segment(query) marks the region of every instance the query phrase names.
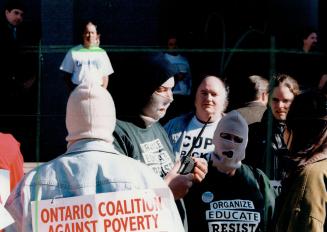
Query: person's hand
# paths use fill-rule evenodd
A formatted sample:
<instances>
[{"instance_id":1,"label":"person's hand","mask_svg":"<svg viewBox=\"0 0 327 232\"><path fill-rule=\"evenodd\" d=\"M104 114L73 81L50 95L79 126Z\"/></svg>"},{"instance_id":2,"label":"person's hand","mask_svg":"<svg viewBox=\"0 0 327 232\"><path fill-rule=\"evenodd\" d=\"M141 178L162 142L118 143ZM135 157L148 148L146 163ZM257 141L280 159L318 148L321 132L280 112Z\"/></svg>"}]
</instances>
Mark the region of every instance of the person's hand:
<instances>
[{"instance_id":1,"label":"person's hand","mask_svg":"<svg viewBox=\"0 0 327 232\"><path fill-rule=\"evenodd\" d=\"M171 190L174 196L175 200L179 199L185 196L189 190L193 183L194 176L193 172L186 175L182 175L177 173L178 170L182 162L178 161L177 161L172 170L166 175L164 179L167 184Z\"/></svg>"},{"instance_id":2,"label":"person's hand","mask_svg":"<svg viewBox=\"0 0 327 232\"><path fill-rule=\"evenodd\" d=\"M193 158L195 165L193 173L194 175L194 182L200 183L205 177L208 171L208 164L206 160L202 158Z\"/></svg>"}]
</instances>

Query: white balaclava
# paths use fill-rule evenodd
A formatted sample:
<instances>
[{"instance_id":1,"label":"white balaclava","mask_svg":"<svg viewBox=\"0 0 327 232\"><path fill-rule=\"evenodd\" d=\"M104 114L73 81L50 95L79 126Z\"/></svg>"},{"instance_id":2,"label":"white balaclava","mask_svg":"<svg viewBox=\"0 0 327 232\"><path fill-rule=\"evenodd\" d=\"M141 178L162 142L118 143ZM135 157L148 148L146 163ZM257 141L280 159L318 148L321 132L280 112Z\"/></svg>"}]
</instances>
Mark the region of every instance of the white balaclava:
<instances>
[{"instance_id":1,"label":"white balaclava","mask_svg":"<svg viewBox=\"0 0 327 232\"><path fill-rule=\"evenodd\" d=\"M149 101L143 109L143 113L145 117L151 121L155 122L161 119L165 114L170 104L173 100L174 99L169 97L159 94L161 93L155 92L151 95L151 97ZM171 77L165 82L161 85L168 88L172 88L174 85L174 77ZM164 109L166 110L161 110Z\"/></svg>"},{"instance_id":2,"label":"white balaclava","mask_svg":"<svg viewBox=\"0 0 327 232\"><path fill-rule=\"evenodd\" d=\"M213 137L213 142L215 146L214 153L212 157L213 166L223 173L228 173L235 170L241 166L241 162L245 157L245 152L248 140L248 126L246 121L241 115L238 111L234 110L225 115L218 124ZM220 137L222 133L231 134L242 138L242 142L240 143Z\"/></svg>"},{"instance_id":3,"label":"white balaclava","mask_svg":"<svg viewBox=\"0 0 327 232\"><path fill-rule=\"evenodd\" d=\"M69 97L66 112L66 125L68 133L66 139L68 142L68 146L77 140L84 139L100 139L112 143L113 139L113 132L115 128L116 120L116 114L114 102L109 92L104 88L94 83L86 82L76 87Z\"/></svg>"}]
</instances>

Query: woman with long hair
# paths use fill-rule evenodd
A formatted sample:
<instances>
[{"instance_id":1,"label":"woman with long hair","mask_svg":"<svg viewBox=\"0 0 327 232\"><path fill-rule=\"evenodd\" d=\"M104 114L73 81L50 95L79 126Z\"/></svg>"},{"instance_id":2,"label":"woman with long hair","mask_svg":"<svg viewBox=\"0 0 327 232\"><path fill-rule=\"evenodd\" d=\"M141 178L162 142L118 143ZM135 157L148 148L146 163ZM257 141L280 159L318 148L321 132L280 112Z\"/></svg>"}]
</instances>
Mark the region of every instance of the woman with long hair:
<instances>
[{"instance_id":1,"label":"woman with long hair","mask_svg":"<svg viewBox=\"0 0 327 232\"><path fill-rule=\"evenodd\" d=\"M311 231L320 232L327 231L326 219L327 201L327 108L327 104L326 97L323 93L316 91L309 91L295 97L288 113L286 121L287 131L286 141L289 149L289 153L283 161L285 169L285 173L282 185L282 191L278 200L277 209L275 213L276 224L275 231L280 231L284 232L291 231Z\"/></svg>"}]
</instances>

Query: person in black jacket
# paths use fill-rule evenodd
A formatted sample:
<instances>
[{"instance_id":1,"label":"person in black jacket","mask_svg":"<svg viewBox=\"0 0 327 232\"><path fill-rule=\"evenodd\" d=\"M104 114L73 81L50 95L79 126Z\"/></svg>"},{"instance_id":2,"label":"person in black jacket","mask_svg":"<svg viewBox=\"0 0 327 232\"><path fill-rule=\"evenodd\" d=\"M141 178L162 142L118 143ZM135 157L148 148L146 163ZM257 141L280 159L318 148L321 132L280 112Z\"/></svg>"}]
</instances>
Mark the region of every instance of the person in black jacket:
<instances>
[{"instance_id":1,"label":"person in black jacket","mask_svg":"<svg viewBox=\"0 0 327 232\"><path fill-rule=\"evenodd\" d=\"M16 105L20 102L23 102L27 92L31 90L35 83L37 72L37 55L36 51L32 51L28 46L33 46L37 45L39 35L32 30L35 30L24 22L25 5L21 1L15 0L11 0L6 3L4 11L4 16L0 21L0 42L3 46L2 53L3 56L1 68L2 72L1 79L1 96L6 96L6 101L2 102L2 110L5 102L8 107L6 113L11 113L23 110ZM25 107L22 103L20 106ZM14 112L8 112L8 110L12 111Z\"/></svg>"},{"instance_id":2,"label":"person in black jacket","mask_svg":"<svg viewBox=\"0 0 327 232\"><path fill-rule=\"evenodd\" d=\"M269 107L265 112L261 121L250 125L249 130L249 143L246 152L246 158L244 162L255 167L262 169L269 178L276 184L276 189L280 185L280 181L282 174L282 169L280 165L280 161L287 151L286 144L284 140L285 121L290 106L295 96L300 93L298 82L290 76L284 74L280 74L272 79L269 89Z\"/></svg>"},{"instance_id":3,"label":"person in black jacket","mask_svg":"<svg viewBox=\"0 0 327 232\"><path fill-rule=\"evenodd\" d=\"M0 43L2 46L1 53L2 59L1 63L0 92L0 114L2 118L0 127L2 131L12 133L22 145L22 152L27 162L34 158L35 152L34 148L36 135L35 131L36 125L37 97L38 91L37 87L38 65L38 51L37 47L39 40L39 33L37 25L31 25L24 20L26 8L22 1L18 0L8 0L5 6L0 19Z\"/></svg>"}]
</instances>

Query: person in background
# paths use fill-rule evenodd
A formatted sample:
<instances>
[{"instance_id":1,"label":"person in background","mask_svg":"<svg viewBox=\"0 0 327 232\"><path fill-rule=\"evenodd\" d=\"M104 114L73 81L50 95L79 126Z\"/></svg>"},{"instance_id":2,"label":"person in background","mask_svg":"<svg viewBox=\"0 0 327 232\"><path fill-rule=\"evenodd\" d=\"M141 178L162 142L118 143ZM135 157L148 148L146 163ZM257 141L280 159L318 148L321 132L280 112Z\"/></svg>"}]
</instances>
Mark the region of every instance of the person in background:
<instances>
[{"instance_id":1,"label":"person in background","mask_svg":"<svg viewBox=\"0 0 327 232\"><path fill-rule=\"evenodd\" d=\"M192 78L190 66L188 60L175 50L179 48L178 45L177 36L171 35L169 35L167 41L167 45L168 51L164 53L165 58L176 67L177 71L177 73L175 76L176 83L173 89L173 94L176 95L180 95L189 96L191 95L192 83Z\"/></svg>"},{"instance_id":2,"label":"person in background","mask_svg":"<svg viewBox=\"0 0 327 232\"><path fill-rule=\"evenodd\" d=\"M270 184L267 176L260 170L241 163L245 156L245 154L248 138L248 124L238 111L234 110L226 114L219 122L213 136L214 150L208 154L210 159L208 172L206 178L200 183L192 187L184 199L189 225L188 223L189 232L222 231L267 231L270 227L274 210L276 193Z\"/></svg>"},{"instance_id":3,"label":"person in background","mask_svg":"<svg viewBox=\"0 0 327 232\"><path fill-rule=\"evenodd\" d=\"M189 62L187 58L177 51L175 51L179 49L178 43L178 39L176 35L170 34L167 38L167 47L168 51L164 52L164 57L168 60L170 64L176 67L177 71L175 75L175 85L173 91L174 101L171 106L167 113L170 118L182 113L186 113L192 106L190 105L192 88L192 79L191 70Z\"/></svg>"},{"instance_id":4,"label":"person in background","mask_svg":"<svg viewBox=\"0 0 327 232\"><path fill-rule=\"evenodd\" d=\"M249 126L249 143L247 147L245 163L257 168L263 170L270 179L275 182L275 187L280 189L280 183L283 173L283 169L280 162L283 156L285 156L287 152L286 144L284 140L285 122L288 112L294 97L300 93L299 86L295 79L285 74L279 74L281 75L274 76L269 87L269 107L265 112L261 121L262 122L255 123Z\"/></svg>"},{"instance_id":5,"label":"person in background","mask_svg":"<svg viewBox=\"0 0 327 232\"><path fill-rule=\"evenodd\" d=\"M166 111L173 99L172 89L174 85L174 76L177 71L173 66L167 65L167 61L161 54L154 57L148 57L139 59L140 63L136 64L133 70L138 74L138 78L133 78L129 84L134 87L128 93L127 103L120 105L128 108L129 115L118 120L116 126L114 134L115 139L114 144L117 150L126 155L146 164L159 176L163 178L172 191L179 208L182 219L184 223L186 219L183 210L183 204L181 199L185 196L193 184L193 182L199 182L203 180L207 171L207 163L204 159L194 158L195 165L193 171L187 174L180 174L178 171L181 165L181 161L174 156L173 149L166 133L159 121L165 115Z\"/></svg>"},{"instance_id":6,"label":"person in background","mask_svg":"<svg viewBox=\"0 0 327 232\"><path fill-rule=\"evenodd\" d=\"M302 36L302 48L303 52L308 53L313 51L317 49L316 48L318 43L318 35L317 31L313 28L306 28L303 33Z\"/></svg>"},{"instance_id":7,"label":"person in background","mask_svg":"<svg viewBox=\"0 0 327 232\"><path fill-rule=\"evenodd\" d=\"M248 124L249 125L256 122L260 122L261 120L263 115L267 108L268 98L268 88L269 84L268 80L267 80L260 76L256 75L252 75L247 78L247 87L246 89L247 93L246 102L243 107L237 109L237 110L246 120Z\"/></svg>"},{"instance_id":8,"label":"person in background","mask_svg":"<svg viewBox=\"0 0 327 232\"><path fill-rule=\"evenodd\" d=\"M4 16L0 21L0 43L3 44L2 55L3 56L1 69L2 69L0 91L2 110L8 111L4 113L16 113L24 110L28 110L27 107L31 107L35 100L26 97L30 97L30 92L34 90L35 82L37 77L38 65L37 52L26 52L29 48L26 46L38 46L39 34L36 30L36 26L33 27L24 22L25 10L25 6L21 0L8 0L5 5ZM26 104L25 100L30 100L29 104Z\"/></svg>"},{"instance_id":9,"label":"person in background","mask_svg":"<svg viewBox=\"0 0 327 232\"><path fill-rule=\"evenodd\" d=\"M20 143L10 134L0 133L0 169L4 169L9 171L10 177L10 190L12 191L20 180L21 180L24 175L24 159L21 153L20 148Z\"/></svg>"},{"instance_id":10,"label":"person in background","mask_svg":"<svg viewBox=\"0 0 327 232\"><path fill-rule=\"evenodd\" d=\"M78 45L70 49L65 56L65 57L60 66L60 70L64 72L64 77L69 91L72 91L76 86L85 81L93 81L98 84L107 89L109 80L109 76L114 72L109 58L106 51L99 47L100 41L100 35L98 32L97 24L92 21L88 21L83 24L83 32L82 36L83 40L83 44ZM86 76L92 78L91 80L85 80Z\"/></svg>"},{"instance_id":11,"label":"person in background","mask_svg":"<svg viewBox=\"0 0 327 232\"><path fill-rule=\"evenodd\" d=\"M299 42L298 53L286 55L285 60L281 60L281 65L286 67L279 72L287 73L297 80L301 90L304 91L311 89L316 88L320 80L323 75L327 75L326 62L326 55L320 51L319 46L319 34L317 29L310 26L305 26L299 36Z\"/></svg>"},{"instance_id":12,"label":"person in background","mask_svg":"<svg viewBox=\"0 0 327 232\"><path fill-rule=\"evenodd\" d=\"M145 165L130 158L119 154L112 145L113 139L113 133L116 121L115 106L112 98L108 91L95 83L83 83L75 88L68 100L66 114L66 126L68 133L66 139L68 143L66 153L53 160L43 164L27 173L18 186L10 195L5 205L6 209L10 212L16 223L9 227L7 231L20 231L25 232L32 231L32 220L31 201L62 198L110 192L158 188L168 188L166 184L163 180L153 173L153 171ZM183 227L172 195L170 191L171 199L168 204L168 210L175 220L166 222L175 225L176 232L183 232Z\"/></svg>"},{"instance_id":13,"label":"person in background","mask_svg":"<svg viewBox=\"0 0 327 232\"><path fill-rule=\"evenodd\" d=\"M38 75L38 45L40 38L40 33L38 24L32 21L26 21L25 16L31 14L22 0L7 0L0 20L0 42L2 45L1 53L2 59L1 63L0 94L0 112L1 118L0 127L0 131L11 134L20 142L23 155L25 160L32 160L35 154L36 136L36 120L38 92L38 83L37 79Z\"/></svg>"},{"instance_id":14,"label":"person in background","mask_svg":"<svg viewBox=\"0 0 327 232\"><path fill-rule=\"evenodd\" d=\"M214 131L219 121L223 116L228 103L228 94L224 82L219 78L215 76L206 76L202 81L198 87L196 93L194 105L195 105L195 112L190 112L172 119L165 124L164 127L173 146L174 154L177 158L187 154L194 143L193 155L191 156L205 158L205 154L213 151L214 147L212 140ZM204 125L208 120L208 123L201 137L195 145L194 141Z\"/></svg>"},{"instance_id":15,"label":"person in background","mask_svg":"<svg viewBox=\"0 0 327 232\"><path fill-rule=\"evenodd\" d=\"M286 169L285 170L286 174L282 181L282 191L277 200L277 205L275 213L275 225L273 231L280 232L296 231L303 232L312 232L310 231L320 232L327 231L326 213L327 197L327 181L327 107L327 102L326 95L318 91L311 90L296 96L289 110L286 120L287 131L286 135L288 143L289 153L284 159Z\"/></svg>"},{"instance_id":16,"label":"person in background","mask_svg":"<svg viewBox=\"0 0 327 232\"><path fill-rule=\"evenodd\" d=\"M311 27L306 27L303 32L301 37L302 41L302 49L303 53L302 59L303 63L297 63L301 66L295 67L299 69L297 76L301 78L299 81L300 87L304 90L311 88L315 88L320 79L327 75L327 71L325 67L325 63L326 59L325 55L321 54L314 54L315 52L319 52L319 39L318 32L315 28ZM298 58L301 59L301 56Z\"/></svg>"}]
</instances>

